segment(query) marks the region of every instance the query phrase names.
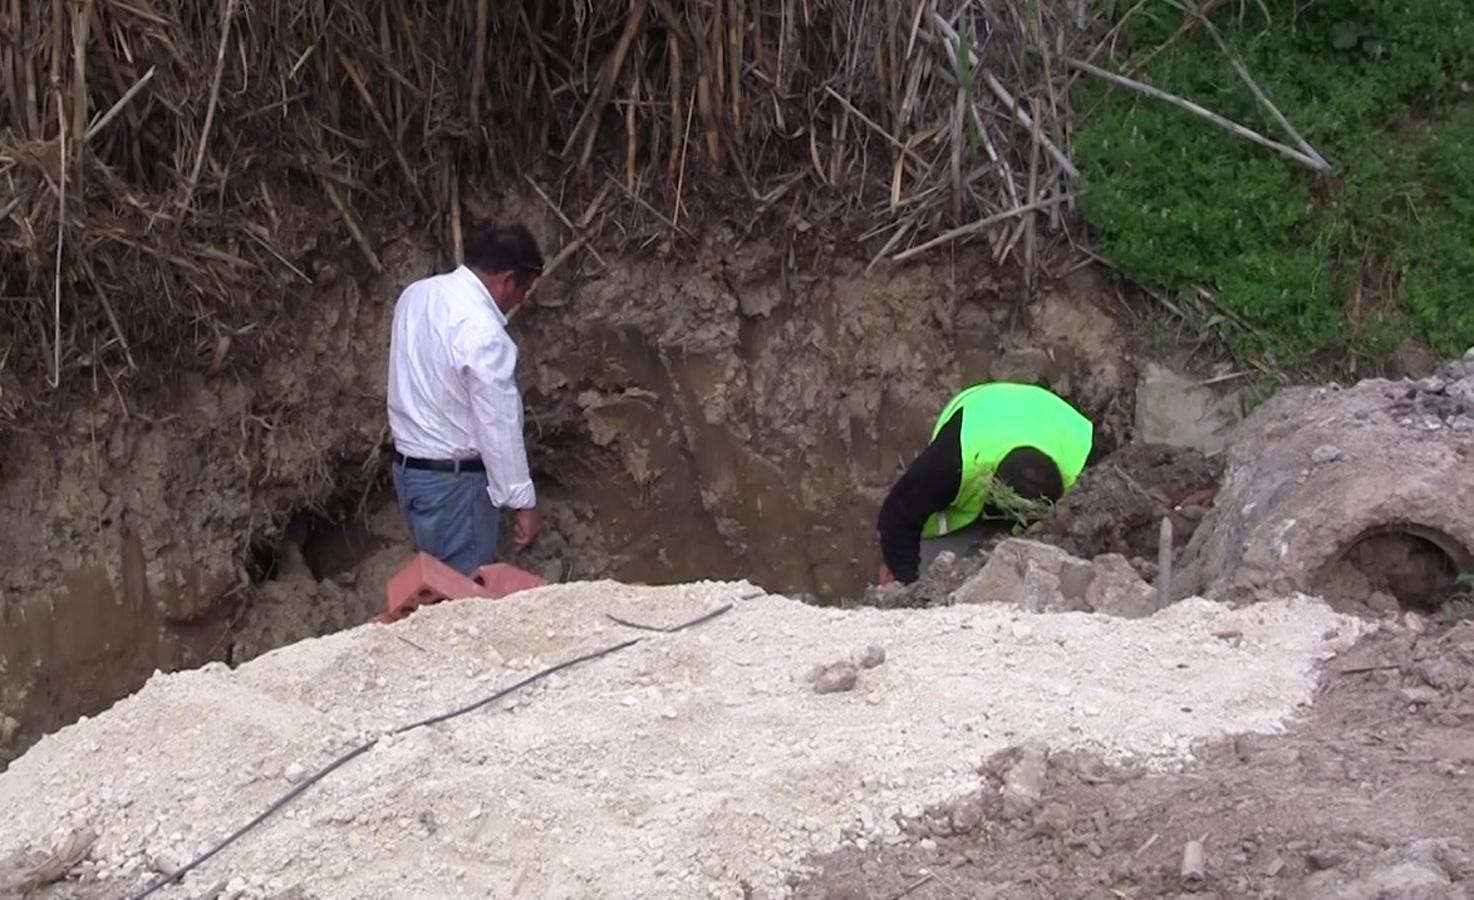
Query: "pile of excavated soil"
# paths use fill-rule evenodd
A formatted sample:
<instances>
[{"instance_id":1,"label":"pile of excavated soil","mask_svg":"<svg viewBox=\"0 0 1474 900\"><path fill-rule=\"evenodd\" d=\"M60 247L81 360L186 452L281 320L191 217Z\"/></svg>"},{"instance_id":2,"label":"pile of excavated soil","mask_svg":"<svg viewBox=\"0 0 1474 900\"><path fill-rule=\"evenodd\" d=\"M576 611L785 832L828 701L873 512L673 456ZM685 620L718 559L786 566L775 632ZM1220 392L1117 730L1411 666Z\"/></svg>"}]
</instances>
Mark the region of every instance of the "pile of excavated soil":
<instances>
[{"instance_id":1,"label":"pile of excavated soil","mask_svg":"<svg viewBox=\"0 0 1474 900\"><path fill-rule=\"evenodd\" d=\"M1036 766L1029 804L1010 817L995 816L961 832L945 829L917 833L896 844L843 848L812 861L819 872L796 889L800 900L855 900L906 896L910 900L1051 900L1058 898L1252 897L1303 900L1454 900L1474 896L1474 843L1467 818L1474 801L1474 726L1469 700L1474 694L1474 622L1443 629L1412 615L1388 621L1331 664L1310 712L1283 734L1238 736L1195 749L1195 760L1181 771L1155 772L1135 766L1107 766L1085 754L1052 751ZM1002 754L982 769L981 806L997 808L1009 789L997 777L1017 770L1019 763ZM1204 881L1193 894L1181 875L1184 846L1198 840L1204 849Z\"/></svg>"},{"instance_id":2,"label":"pile of excavated soil","mask_svg":"<svg viewBox=\"0 0 1474 900\"><path fill-rule=\"evenodd\" d=\"M1026 739L1169 770L1189 756L1192 743L1238 732L1276 733L1312 697L1318 665L1352 642L1367 625L1303 596L1234 609L1192 598L1144 620L1081 614L1032 615L998 604L917 610L823 609L727 583L648 588L596 582L554 586L500 601L469 601L433 606L394 626L371 625L272 651L232 671L221 664L155 678L106 713L47 736L0 776L0 860L19 850L44 848L75 827L90 826L100 834L79 876L113 897L190 858L348 748L411 721L474 701L556 662L637 636L641 642L617 654L566 670L482 711L380 741L161 896L193 896L223 880L225 897L256 897L294 887L321 897L711 897L778 896L802 859L850 843L896 840L903 818L974 787L976 765L991 753ZM820 693L811 678L814 666L869 655L849 690ZM605 615L661 627L683 622L728 603L733 610L686 632L667 634L630 629Z\"/></svg>"},{"instance_id":3,"label":"pile of excavated soil","mask_svg":"<svg viewBox=\"0 0 1474 900\"><path fill-rule=\"evenodd\" d=\"M1030 537L1062 547L1071 554L1088 559L1107 553L1117 553L1132 559L1139 569L1153 569L1156 563L1161 519L1171 517L1175 548L1184 546L1212 503L1222 471L1222 463L1191 449L1158 444L1128 444L1087 469L1072 490L1058 503L1048 519L1030 531Z\"/></svg>"}]
</instances>

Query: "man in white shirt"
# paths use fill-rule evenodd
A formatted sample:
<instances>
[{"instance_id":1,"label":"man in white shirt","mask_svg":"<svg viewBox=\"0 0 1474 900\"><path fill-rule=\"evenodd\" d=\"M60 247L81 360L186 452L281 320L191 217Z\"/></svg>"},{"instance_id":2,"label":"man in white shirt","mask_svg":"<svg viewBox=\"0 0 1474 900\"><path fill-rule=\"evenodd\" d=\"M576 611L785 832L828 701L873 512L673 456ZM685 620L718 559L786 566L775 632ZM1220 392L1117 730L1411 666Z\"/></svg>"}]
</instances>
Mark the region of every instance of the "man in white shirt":
<instances>
[{"instance_id":1,"label":"man in white shirt","mask_svg":"<svg viewBox=\"0 0 1474 900\"><path fill-rule=\"evenodd\" d=\"M402 292L396 304L389 353L387 407L394 448L394 481L399 504L417 547L468 576L496 558L501 509L515 510L513 537L518 550L530 545L540 530L534 487L529 472L523 434L523 404L515 377L518 350L507 331L508 316L520 306L544 266L537 242L524 226L474 228L465 238L464 264L451 272L415 281Z\"/></svg>"}]
</instances>

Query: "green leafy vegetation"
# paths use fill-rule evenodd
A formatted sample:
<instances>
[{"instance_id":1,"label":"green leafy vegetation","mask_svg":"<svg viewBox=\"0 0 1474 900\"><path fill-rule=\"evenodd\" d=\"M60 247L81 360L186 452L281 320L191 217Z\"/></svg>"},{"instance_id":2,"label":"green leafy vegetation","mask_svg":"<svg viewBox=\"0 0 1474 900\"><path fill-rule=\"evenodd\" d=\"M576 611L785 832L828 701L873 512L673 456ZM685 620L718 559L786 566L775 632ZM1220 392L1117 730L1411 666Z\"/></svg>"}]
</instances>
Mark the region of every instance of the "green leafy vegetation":
<instances>
[{"instance_id":1,"label":"green leafy vegetation","mask_svg":"<svg viewBox=\"0 0 1474 900\"><path fill-rule=\"evenodd\" d=\"M1084 176L1083 211L1103 251L1126 275L1166 295L1187 296L1206 286L1223 309L1228 340L1240 355L1265 357L1288 369L1348 375L1382 366L1405 336L1414 336L1447 356L1474 344L1474 101L1474 0L1322 0L1306 3L1224 3L1210 15L1260 86L1307 140L1335 166L1331 174L1319 173L1165 103L1092 79L1081 83L1076 101L1087 117L1075 143ZM1124 33L1138 63L1124 73L1200 104L1278 141L1292 143L1230 66L1228 58L1200 26L1179 34L1189 16L1169 0L1149 0L1125 20Z\"/></svg>"},{"instance_id":2,"label":"green leafy vegetation","mask_svg":"<svg viewBox=\"0 0 1474 900\"><path fill-rule=\"evenodd\" d=\"M1053 504L1047 500L1024 498L1009 485L989 473L986 477L990 480L986 490L987 506L985 511L989 518L1001 519L1010 523L1010 532L1015 535L1020 535L1033 525L1047 518L1053 510Z\"/></svg>"}]
</instances>

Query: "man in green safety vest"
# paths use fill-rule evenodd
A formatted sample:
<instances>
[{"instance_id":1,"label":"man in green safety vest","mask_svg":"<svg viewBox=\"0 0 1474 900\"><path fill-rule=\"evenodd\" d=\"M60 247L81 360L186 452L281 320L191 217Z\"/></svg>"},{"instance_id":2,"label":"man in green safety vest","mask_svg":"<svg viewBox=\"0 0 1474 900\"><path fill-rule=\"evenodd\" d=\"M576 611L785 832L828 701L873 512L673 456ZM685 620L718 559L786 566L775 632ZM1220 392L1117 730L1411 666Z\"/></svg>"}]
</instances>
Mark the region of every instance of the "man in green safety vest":
<instances>
[{"instance_id":1,"label":"man in green safety vest","mask_svg":"<svg viewBox=\"0 0 1474 900\"><path fill-rule=\"evenodd\" d=\"M1075 484L1093 448L1093 426L1091 421L1054 393L1033 385L1000 382L975 385L959 393L940 413L929 444L891 489L879 512L878 535L884 561L879 582L913 583L920 574L923 537L933 545L944 543L943 539L965 533L995 508L990 502L989 487L997 480L1025 500L1056 501Z\"/></svg>"}]
</instances>

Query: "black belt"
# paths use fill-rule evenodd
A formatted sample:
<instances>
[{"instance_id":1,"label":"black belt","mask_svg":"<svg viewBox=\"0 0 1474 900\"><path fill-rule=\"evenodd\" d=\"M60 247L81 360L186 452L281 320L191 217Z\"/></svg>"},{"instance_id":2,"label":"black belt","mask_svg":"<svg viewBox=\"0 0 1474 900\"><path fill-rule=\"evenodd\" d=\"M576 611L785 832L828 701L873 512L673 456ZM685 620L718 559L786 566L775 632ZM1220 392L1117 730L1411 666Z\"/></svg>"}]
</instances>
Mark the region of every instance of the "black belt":
<instances>
[{"instance_id":1,"label":"black belt","mask_svg":"<svg viewBox=\"0 0 1474 900\"><path fill-rule=\"evenodd\" d=\"M396 462L406 468L457 473L462 472L485 472L484 462L479 458L473 458L457 460L434 460L409 457L396 451L395 456Z\"/></svg>"}]
</instances>

